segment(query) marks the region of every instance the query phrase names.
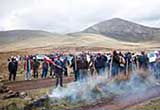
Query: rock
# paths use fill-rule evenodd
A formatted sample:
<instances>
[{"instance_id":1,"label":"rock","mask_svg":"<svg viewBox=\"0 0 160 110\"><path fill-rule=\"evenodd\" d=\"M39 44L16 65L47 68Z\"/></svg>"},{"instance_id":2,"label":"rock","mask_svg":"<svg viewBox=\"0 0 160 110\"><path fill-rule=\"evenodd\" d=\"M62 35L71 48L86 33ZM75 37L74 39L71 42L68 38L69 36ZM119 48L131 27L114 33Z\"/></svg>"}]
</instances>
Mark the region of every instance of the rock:
<instances>
[{"instance_id":1,"label":"rock","mask_svg":"<svg viewBox=\"0 0 160 110\"><path fill-rule=\"evenodd\" d=\"M9 91L9 88L6 86L2 84L0 84L0 93L5 93Z\"/></svg>"},{"instance_id":2,"label":"rock","mask_svg":"<svg viewBox=\"0 0 160 110\"><path fill-rule=\"evenodd\" d=\"M32 99L31 97L27 96L24 98L24 100L29 101L33 100Z\"/></svg>"},{"instance_id":3,"label":"rock","mask_svg":"<svg viewBox=\"0 0 160 110\"><path fill-rule=\"evenodd\" d=\"M12 94L13 92L14 91L10 90L9 89L8 94Z\"/></svg>"},{"instance_id":4,"label":"rock","mask_svg":"<svg viewBox=\"0 0 160 110\"><path fill-rule=\"evenodd\" d=\"M25 98L27 95L27 93L25 92L21 92L20 95L21 98Z\"/></svg>"},{"instance_id":5,"label":"rock","mask_svg":"<svg viewBox=\"0 0 160 110\"><path fill-rule=\"evenodd\" d=\"M19 97L19 92L15 92L11 91L2 97L4 98L2 99L7 99L17 97Z\"/></svg>"},{"instance_id":6,"label":"rock","mask_svg":"<svg viewBox=\"0 0 160 110\"><path fill-rule=\"evenodd\" d=\"M13 91L8 87L1 83L0 84L0 93L4 94L2 95L3 97L1 98L6 99L15 97L19 97L20 93L19 95L19 92Z\"/></svg>"},{"instance_id":7,"label":"rock","mask_svg":"<svg viewBox=\"0 0 160 110\"><path fill-rule=\"evenodd\" d=\"M39 100L44 100L48 99L48 95L43 95L45 96L41 96Z\"/></svg>"}]
</instances>

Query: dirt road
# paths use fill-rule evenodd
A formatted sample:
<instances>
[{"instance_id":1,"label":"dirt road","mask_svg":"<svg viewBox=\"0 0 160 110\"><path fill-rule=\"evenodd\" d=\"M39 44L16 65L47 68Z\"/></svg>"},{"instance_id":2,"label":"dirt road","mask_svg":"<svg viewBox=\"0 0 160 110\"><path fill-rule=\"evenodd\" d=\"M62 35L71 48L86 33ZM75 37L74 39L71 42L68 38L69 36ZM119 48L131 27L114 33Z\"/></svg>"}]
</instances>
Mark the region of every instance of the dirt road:
<instances>
[{"instance_id":1,"label":"dirt road","mask_svg":"<svg viewBox=\"0 0 160 110\"><path fill-rule=\"evenodd\" d=\"M23 81L9 82L8 82L3 85L9 86L8 87L12 89L10 90L17 91L23 91L27 90L36 89L42 88L51 87L55 85L56 79L48 78L46 79L41 79L35 80ZM64 83L66 83L70 82L74 80L73 77L65 77L64 79Z\"/></svg>"}]
</instances>

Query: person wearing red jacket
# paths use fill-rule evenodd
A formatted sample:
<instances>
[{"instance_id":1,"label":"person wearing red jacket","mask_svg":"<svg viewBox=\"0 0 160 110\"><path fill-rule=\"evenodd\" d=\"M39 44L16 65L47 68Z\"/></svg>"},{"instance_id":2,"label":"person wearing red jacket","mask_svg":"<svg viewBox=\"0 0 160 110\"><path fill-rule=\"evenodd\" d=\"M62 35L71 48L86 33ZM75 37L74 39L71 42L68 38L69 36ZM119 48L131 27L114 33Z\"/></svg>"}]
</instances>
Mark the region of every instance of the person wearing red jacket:
<instances>
[{"instance_id":1,"label":"person wearing red jacket","mask_svg":"<svg viewBox=\"0 0 160 110\"><path fill-rule=\"evenodd\" d=\"M24 63L25 76L25 80L31 80L31 72L33 63L32 59L28 56L27 58L26 56L26 59Z\"/></svg>"}]
</instances>

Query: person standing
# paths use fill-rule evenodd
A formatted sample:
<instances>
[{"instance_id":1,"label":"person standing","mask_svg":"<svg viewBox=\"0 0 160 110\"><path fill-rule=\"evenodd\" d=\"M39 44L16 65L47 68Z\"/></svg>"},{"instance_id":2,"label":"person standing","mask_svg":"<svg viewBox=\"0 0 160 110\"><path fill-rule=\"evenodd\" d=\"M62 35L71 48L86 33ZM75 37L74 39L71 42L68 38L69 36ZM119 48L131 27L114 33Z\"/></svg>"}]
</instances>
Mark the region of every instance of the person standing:
<instances>
[{"instance_id":1,"label":"person standing","mask_svg":"<svg viewBox=\"0 0 160 110\"><path fill-rule=\"evenodd\" d=\"M94 62L94 57L92 55L90 56L89 67L91 75L92 76L94 76L95 66L94 68L95 60Z\"/></svg>"},{"instance_id":2,"label":"person standing","mask_svg":"<svg viewBox=\"0 0 160 110\"><path fill-rule=\"evenodd\" d=\"M148 58L146 54L144 54L146 53L142 51L141 54L138 59L139 64L139 68L143 70L147 70L148 66Z\"/></svg>"},{"instance_id":3,"label":"person standing","mask_svg":"<svg viewBox=\"0 0 160 110\"><path fill-rule=\"evenodd\" d=\"M106 58L105 56L100 54L101 53L98 53L95 61L95 67L98 74L99 75L104 75L105 73L105 69L107 60L107 56Z\"/></svg>"},{"instance_id":4,"label":"person standing","mask_svg":"<svg viewBox=\"0 0 160 110\"><path fill-rule=\"evenodd\" d=\"M118 75L119 69L119 64L120 66L119 60L119 56L117 52L118 51L113 51L112 62L111 76L114 77Z\"/></svg>"},{"instance_id":5,"label":"person standing","mask_svg":"<svg viewBox=\"0 0 160 110\"><path fill-rule=\"evenodd\" d=\"M48 71L49 64L48 63L46 59L45 58L42 64L42 73L41 78L44 79L46 78Z\"/></svg>"},{"instance_id":6,"label":"person standing","mask_svg":"<svg viewBox=\"0 0 160 110\"><path fill-rule=\"evenodd\" d=\"M125 71L125 64L126 64L124 56L120 51L119 56L119 65L120 63L119 68L120 73L123 73L124 75Z\"/></svg>"},{"instance_id":7,"label":"person standing","mask_svg":"<svg viewBox=\"0 0 160 110\"><path fill-rule=\"evenodd\" d=\"M68 60L66 56L63 55L62 58L63 56L63 61L62 61L64 65L64 76L68 77L66 76L68 76L68 72L67 68L68 64Z\"/></svg>"},{"instance_id":8,"label":"person standing","mask_svg":"<svg viewBox=\"0 0 160 110\"><path fill-rule=\"evenodd\" d=\"M63 75L64 65L62 61L60 60L60 56L57 56L57 59L55 60L54 71L56 78L56 86L57 88L59 84L62 88L63 86Z\"/></svg>"},{"instance_id":9,"label":"person standing","mask_svg":"<svg viewBox=\"0 0 160 110\"><path fill-rule=\"evenodd\" d=\"M31 72L33 64L32 59L28 56L27 55L26 60L24 64L24 69L26 72L25 76L25 80L31 80Z\"/></svg>"},{"instance_id":10,"label":"person standing","mask_svg":"<svg viewBox=\"0 0 160 110\"><path fill-rule=\"evenodd\" d=\"M13 75L13 79L15 82L16 76L17 66L15 62L15 60L16 59L12 58L8 65L9 77L9 81L11 81Z\"/></svg>"},{"instance_id":11,"label":"person standing","mask_svg":"<svg viewBox=\"0 0 160 110\"><path fill-rule=\"evenodd\" d=\"M76 81L80 80L80 76L79 72L80 66L80 56L74 56L72 60L70 61L72 62L70 67L74 68L73 69L74 77L75 78L74 81Z\"/></svg>"},{"instance_id":12,"label":"person standing","mask_svg":"<svg viewBox=\"0 0 160 110\"><path fill-rule=\"evenodd\" d=\"M40 64L40 62L35 58L33 61L33 76L34 78L38 78L38 71Z\"/></svg>"},{"instance_id":13,"label":"person standing","mask_svg":"<svg viewBox=\"0 0 160 110\"><path fill-rule=\"evenodd\" d=\"M86 55L82 54L81 57L79 64L78 62L77 65L79 69L80 80L83 81L85 81L89 75L88 74L89 63L88 63Z\"/></svg>"}]
</instances>

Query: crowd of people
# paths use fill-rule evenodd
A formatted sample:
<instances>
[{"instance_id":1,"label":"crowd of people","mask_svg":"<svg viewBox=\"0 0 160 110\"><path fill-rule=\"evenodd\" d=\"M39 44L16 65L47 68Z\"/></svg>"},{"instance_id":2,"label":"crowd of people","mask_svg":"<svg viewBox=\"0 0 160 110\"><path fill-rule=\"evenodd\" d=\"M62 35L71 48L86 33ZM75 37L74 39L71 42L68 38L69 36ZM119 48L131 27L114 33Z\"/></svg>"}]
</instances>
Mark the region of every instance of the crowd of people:
<instances>
[{"instance_id":1,"label":"crowd of people","mask_svg":"<svg viewBox=\"0 0 160 110\"><path fill-rule=\"evenodd\" d=\"M23 62L24 68L25 80L31 80L31 78L39 78L39 74L42 79L44 79L48 76L51 76L52 78L56 78L56 86L60 85L62 88L63 84L63 76L68 76L68 72L67 68L72 68L75 80L76 81L84 81L89 77L91 77L97 75L105 75L109 77L114 77L120 74L122 74L126 75L134 72L138 69L142 69L145 71L150 71L150 73L154 75L156 79L160 79L160 63L159 54L156 54L156 58L154 60L150 60L150 55L145 53L146 52L141 52L140 54L128 52L124 52L112 51L114 52L102 53L91 53L87 52L87 53L83 52L76 55L70 54L63 54L55 53L57 54L47 55L41 60L37 59L36 55L25 56L21 57L20 56L16 57L12 57L8 59L9 63L8 64L9 76L9 80L14 79L12 80L16 80L16 76L18 68L19 62ZM41 72L39 71L41 68Z\"/></svg>"}]
</instances>

